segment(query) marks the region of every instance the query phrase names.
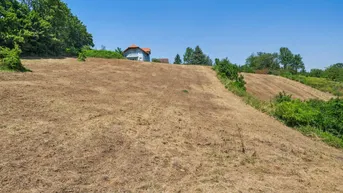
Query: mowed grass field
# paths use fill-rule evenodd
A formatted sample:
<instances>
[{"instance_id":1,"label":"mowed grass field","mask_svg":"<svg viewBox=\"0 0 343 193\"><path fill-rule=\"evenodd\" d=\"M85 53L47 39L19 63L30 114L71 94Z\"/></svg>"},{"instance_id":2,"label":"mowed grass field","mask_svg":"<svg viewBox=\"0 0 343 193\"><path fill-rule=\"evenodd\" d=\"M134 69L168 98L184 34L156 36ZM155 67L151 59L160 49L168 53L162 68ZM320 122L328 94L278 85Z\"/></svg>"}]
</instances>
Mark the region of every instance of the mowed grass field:
<instances>
[{"instance_id":1,"label":"mowed grass field","mask_svg":"<svg viewBox=\"0 0 343 193\"><path fill-rule=\"evenodd\" d=\"M33 71L28 73L16 73L0 72L0 192L240 192L343 192L343 152L318 141L309 138L245 104L240 98L226 90L210 67L200 66L190 66L135 62L124 60L89 59L84 63L71 59L48 59L44 60L23 60L24 65ZM297 92L301 93L301 87Z\"/></svg>"}]
</instances>

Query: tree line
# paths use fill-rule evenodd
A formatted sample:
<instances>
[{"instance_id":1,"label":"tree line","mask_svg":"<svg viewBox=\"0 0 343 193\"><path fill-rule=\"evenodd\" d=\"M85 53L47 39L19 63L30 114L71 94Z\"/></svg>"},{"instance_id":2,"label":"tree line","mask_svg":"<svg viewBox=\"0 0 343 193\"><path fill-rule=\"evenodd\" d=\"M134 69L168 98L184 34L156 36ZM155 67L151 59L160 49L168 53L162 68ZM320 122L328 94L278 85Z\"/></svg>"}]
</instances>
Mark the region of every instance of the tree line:
<instances>
[{"instance_id":1,"label":"tree line","mask_svg":"<svg viewBox=\"0 0 343 193\"><path fill-rule=\"evenodd\" d=\"M274 53L258 52L255 55L254 53L249 56L246 60L246 61L245 65L241 66L241 69L243 69L243 71L250 71L267 69L270 70L286 70L292 73L305 72L305 67L300 54L293 54L289 48L285 47L281 47L279 51Z\"/></svg>"},{"instance_id":2,"label":"tree line","mask_svg":"<svg viewBox=\"0 0 343 193\"><path fill-rule=\"evenodd\" d=\"M14 49L17 45L20 50L22 56L49 56L76 55L85 46L94 46L92 36L87 30L86 26L72 13L65 3L60 0L0 0L0 46L10 49Z\"/></svg>"},{"instance_id":3,"label":"tree line","mask_svg":"<svg viewBox=\"0 0 343 193\"><path fill-rule=\"evenodd\" d=\"M179 54L177 54L174 60L174 64L178 64L193 65L206 65L211 66L213 65L213 61L212 60L208 55L204 54L200 46L196 46L194 49L190 47L187 47L184 55L183 56L183 63Z\"/></svg>"}]
</instances>

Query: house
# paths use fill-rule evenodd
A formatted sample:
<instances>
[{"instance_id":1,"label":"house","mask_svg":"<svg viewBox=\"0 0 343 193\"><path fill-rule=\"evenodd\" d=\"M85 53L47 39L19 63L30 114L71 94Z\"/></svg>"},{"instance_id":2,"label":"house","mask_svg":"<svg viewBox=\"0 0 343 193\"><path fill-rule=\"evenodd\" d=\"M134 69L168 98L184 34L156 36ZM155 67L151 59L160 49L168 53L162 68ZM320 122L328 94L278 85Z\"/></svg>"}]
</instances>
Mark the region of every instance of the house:
<instances>
[{"instance_id":1,"label":"house","mask_svg":"<svg viewBox=\"0 0 343 193\"><path fill-rule=\"evenodd\" d=\"M123 52L124 56L125 57L130 60L146 61L150 62L150 58L151 50L150 48L141 48L134 44L129 47Z\"/></svg>"}]
</instances>

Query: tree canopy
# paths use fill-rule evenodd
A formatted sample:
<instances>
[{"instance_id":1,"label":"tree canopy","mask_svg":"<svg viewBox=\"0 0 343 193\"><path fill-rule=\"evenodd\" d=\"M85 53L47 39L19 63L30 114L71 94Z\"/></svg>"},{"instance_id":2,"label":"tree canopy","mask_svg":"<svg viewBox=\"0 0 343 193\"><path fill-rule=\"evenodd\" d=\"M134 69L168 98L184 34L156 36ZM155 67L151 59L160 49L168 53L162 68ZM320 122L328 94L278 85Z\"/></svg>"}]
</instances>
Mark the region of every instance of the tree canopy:
<instances>
[{"instance_id":1,"label":"tree canopy","mask_svg":"<svg viewBox=\"0 0 343 193\"><path fill-rule=\"evenodd\" d=\"M200 46L196 46L195 49L191 48L192 47L187 47L183 58L184 60L184 64L197 65L209 65L209 66L213 65L213 62L209 56L203 53L202 48L201 50Z\"/></svg>"},{"instance_id":2,"label":"tree canopy","mask_svg":"<svg viewBox=\"0 0 343 193\"><path fill-rule=\"evenodd\" d=\"M65 3L60 0L24 0L20 1L14 0L0 0L0 45L13 50L17 44L22 51L21 54L25 56L56 56L69 54L71 55L75 55L85 46L94 46L92 35L87 30L86 26L79 20L77 16L73 15Z\"/></svg>"}]
</instances>

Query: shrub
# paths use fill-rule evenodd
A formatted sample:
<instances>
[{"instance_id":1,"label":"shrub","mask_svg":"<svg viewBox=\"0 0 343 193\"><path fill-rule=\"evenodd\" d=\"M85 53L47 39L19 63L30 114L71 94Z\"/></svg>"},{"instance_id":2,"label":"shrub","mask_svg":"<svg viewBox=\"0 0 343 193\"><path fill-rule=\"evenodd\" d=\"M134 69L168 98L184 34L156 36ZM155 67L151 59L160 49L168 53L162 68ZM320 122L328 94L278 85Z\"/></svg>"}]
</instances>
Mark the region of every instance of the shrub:
<instances>
[{"instance_id":1,"label":"shrub","mask_svg":"<svg viewBox=\"0 0 343 193\"><path fill-rule=\"evenodd\" d=\"M94 50L88 49L90 50L84 49L83 51L86 57L102 58L115 59L122 59L124 58L121 54L114 51L104 50Z\"/></svg>"},{"instance_id":2,"label":"shrub","mask_svg":"<svg viewBox=\"0 0 343 193\"><path fill-rule=\"evenodd\" d=\"M231 87L236 88L235 90L239 89L245 92L246 90L245 85L246 83L243 76L238 74L239 70L239 68L237 65L233 64L226 58L227 59L218 60L220 59L215 59L215 66L212 68L217 71L218 75L222 78L225 78L231 81L229 82L230 86Z\"/></svg>"},{"instance_id":3,"label":"shrub","mask_svg":"<svg viewBox=\"0 0 343 193\"><path fill-rule=\"evenodd\" d=\"M85 51L81 51L78 56L78 61L82 61L82 62L86 61L86 57L87 58L84 52Z\"/></svg>"},{"instance_id":4,"label":"shrub","mask_svg":"<svg viewBox=\"0 0 343 193\"><path fill-rule=\"evenodd\" d=\"M277 95L274 97L274 100L276 103L289 102L292 100L292 96L291 94L287 95L288 94L284 91L282 92L281 92Z\"/></svg>"},{"instance_id":5,"label":"shrub","mask_svg":"<svg viewBox=\"0 0 343 193\"><path fill-rule=\"evenodd\" d=\"M152 58L152 62L159 63L161 63L160 59L154 58Z\"/></svg>"},{"instance_id":6,"label":"shrub","mask_svg":"<svg viewBox=\"0 0 343 193\"><path fill-rule=\"evenodd\" d=\"M287 125L292 126L314 125L316 125L316 121L320 112L307 104L297 99L297 100L290 101L286 102L282 102L276 105L275 110L275 115L286 123Z\"/></svg>"},{"instance_id":7,"label":"shrub","mask_svg":"<svg viewBox=\"0 0 343 193\"><path fill-rule=\"evenodd\" d=\"M20 72L27 71L27 70L22 64L19 56L21 52L21 51L17 45L16 45L14 49L4 48L5 47L0 47L0 69L6 70L17 71L22 71Z\"/></svg>"}]
</instances>

